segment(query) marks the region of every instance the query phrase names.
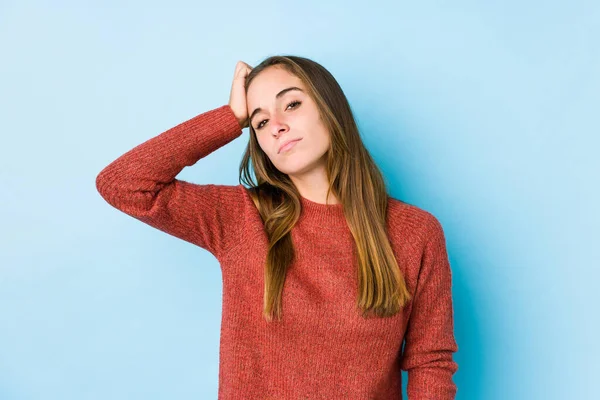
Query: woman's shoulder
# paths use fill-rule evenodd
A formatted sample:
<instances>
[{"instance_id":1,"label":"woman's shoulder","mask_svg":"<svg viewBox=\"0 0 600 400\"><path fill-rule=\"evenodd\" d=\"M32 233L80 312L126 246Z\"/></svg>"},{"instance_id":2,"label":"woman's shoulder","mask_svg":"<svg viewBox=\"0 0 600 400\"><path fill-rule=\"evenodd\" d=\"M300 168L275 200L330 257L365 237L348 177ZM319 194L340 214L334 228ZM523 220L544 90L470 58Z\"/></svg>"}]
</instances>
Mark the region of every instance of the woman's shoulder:
<instances>
[{"instance_id":1,"label":"woman's shoulder","mask_svg":"<svg viewBox=\"0 0 600 400\"><path fill-rule=\"evenodd\" d=\"M404 236L409 233L416 234L419 238L424 239L431 234L432 231L441 229L441 224L438 218L430 211L424 208L400 199L388 195L388 206L387 223L389 228L394 231L402 233Z\"/></svg>"}]
</instances>

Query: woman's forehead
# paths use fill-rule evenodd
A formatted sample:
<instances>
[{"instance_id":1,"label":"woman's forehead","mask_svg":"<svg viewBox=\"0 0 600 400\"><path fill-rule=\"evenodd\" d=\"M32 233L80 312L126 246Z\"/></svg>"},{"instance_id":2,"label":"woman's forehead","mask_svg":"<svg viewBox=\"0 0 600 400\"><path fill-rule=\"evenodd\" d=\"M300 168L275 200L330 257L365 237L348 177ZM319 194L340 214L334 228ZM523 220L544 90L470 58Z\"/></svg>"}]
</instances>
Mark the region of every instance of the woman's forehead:
<instances>
[{"instance_id":1,"label":"woman's forehead","mask_svg":"<svg viewBox=\"0 0 600 400\"><path fill-rule=\"evenodd\" d=\"M253 110L256 108L265 107L269 104L282 100L286 94L291 92L298 93L306 93L306 89L301 80L294 75L287 72L261 76L266 71L262 71L251 83L248 89L247 96L247 100L248 108Z\"/></svg>"}]
</instances>

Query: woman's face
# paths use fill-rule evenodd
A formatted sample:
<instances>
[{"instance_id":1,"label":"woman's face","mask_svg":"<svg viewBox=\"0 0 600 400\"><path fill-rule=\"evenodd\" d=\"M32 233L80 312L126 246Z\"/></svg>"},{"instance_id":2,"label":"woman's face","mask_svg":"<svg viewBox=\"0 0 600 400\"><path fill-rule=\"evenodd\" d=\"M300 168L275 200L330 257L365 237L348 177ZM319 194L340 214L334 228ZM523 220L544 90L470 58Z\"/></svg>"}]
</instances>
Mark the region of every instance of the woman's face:
<instances>
[{"instance_id":1,"label":"woman's face","mask_svg":"<svg viewBox=\"0 0 600 400\"><path fill-rule=\"evenodd\" d=\"M292 175L301 175L310 172L316 168L324 168L325 162L325 155L330 145L330 136L320 117L316 104L308 94L305 87L300 79L282 68L273 66L264 70L253 79L247 91L247 104L250 123L256 134L257 140L261 148L278 170L285 174ZM280 151L280 147L288 141L299 139L291 148L285 148ZM301 90L286 90L290 88L297 88Z\"/></svg>"}]
</instances>

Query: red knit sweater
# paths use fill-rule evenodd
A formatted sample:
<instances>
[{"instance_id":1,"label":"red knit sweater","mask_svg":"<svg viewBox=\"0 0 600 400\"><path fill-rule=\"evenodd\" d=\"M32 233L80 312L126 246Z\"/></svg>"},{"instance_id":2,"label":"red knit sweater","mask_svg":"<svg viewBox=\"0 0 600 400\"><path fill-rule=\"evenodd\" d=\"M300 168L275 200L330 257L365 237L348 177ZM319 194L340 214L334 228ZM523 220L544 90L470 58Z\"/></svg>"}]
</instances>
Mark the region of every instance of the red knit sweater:
<instances>
[{"instance_id":1,"label":"red knit sweater","mask_svg":"<svg viewBox=\"0 0 600 400\"><path fill-rule=\"evenodd\" d=\"M218 385L219 399L402 399L401 370L408 371L407 393L409 399L454 399L457 389L452 377L459 367L452 357L458 348L453 331L453 311L451 291L451 273L442 226L431 213L390 197L387 224L392 247L413 298L403 310L391 318L362 318L355 309L357 297L357 278L353 238L346 223L341 205L326 205L302 198L302 215L291 232L297 258L287 275L282 298L282 320L269 323L263 319L263 271L268 243L258 211L243 185L194 184L175 178L181 170L240 136L243 131L228 104L196 116L142 143L116 159L100 172L96 180L97 190L108 203L125 213L151 226L209 251L218 259L222 270L223 292Z\"/></svg>"}]
</instances>

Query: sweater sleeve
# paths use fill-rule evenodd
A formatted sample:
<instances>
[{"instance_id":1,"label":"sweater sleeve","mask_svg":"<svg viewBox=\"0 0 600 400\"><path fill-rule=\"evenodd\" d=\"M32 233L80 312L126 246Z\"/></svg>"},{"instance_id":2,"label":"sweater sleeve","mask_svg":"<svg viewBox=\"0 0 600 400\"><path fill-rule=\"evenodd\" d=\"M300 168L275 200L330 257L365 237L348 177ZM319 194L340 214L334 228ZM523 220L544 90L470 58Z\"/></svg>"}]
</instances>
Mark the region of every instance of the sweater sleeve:
<instances>
[{"instance_id":1,"label":"sweater sleeve","mask_svg":"<svg viewBox=\"0 0 600 400\"><path fill-rule=\"evenodd\" d=\"M453 353L459 350L454 336L452 294L451 290L452 278L443 229L438 220L430 214L428 232L415 292L413 296L413 303L405 337L405 342L401 364L401 369L408 372L407 395L409 400L423 400L427 399L448 400L455 399L457 387L453 381L453 375L458 369L458 365L453 359Z\"/></svg>"},{"instance_id":2,"label":"sweater sleeve","mask_svg":"<svg viewBox=\"0 0 600 400\"><path fill-rule=\"evenodd\" d=\"M157 229L206 249L219 258L238 237L243 216L245 188L241 185L234 186L209 184L203 186L174 178L185 166L189 166L241 135L242 129L228 104L196 116L144 142L125 153L105 167L96 177L96 187L101 196L113 207Z\"/></svg>"}]
</instances>

